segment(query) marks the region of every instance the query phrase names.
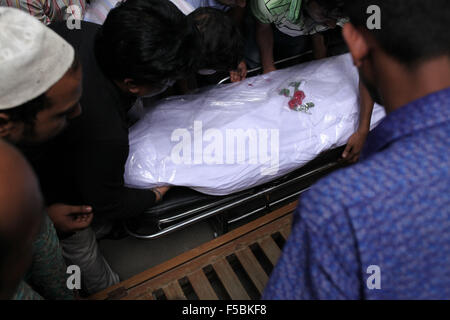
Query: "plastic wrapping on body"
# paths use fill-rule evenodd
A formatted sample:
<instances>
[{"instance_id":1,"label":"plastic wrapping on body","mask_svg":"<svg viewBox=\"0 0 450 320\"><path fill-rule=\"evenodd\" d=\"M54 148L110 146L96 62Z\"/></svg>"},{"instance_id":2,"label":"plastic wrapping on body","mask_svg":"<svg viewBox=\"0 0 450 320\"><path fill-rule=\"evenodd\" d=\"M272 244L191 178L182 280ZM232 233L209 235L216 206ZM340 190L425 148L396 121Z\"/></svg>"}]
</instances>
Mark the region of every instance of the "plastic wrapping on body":
<instances>
[{"instance_id":1,"label":"plastic wrapping on body","mask_svg":"<svg viewBox=\"0 0 450 320\"><path fill-rule=\"evenodd\" d=\"M217 195L226 195L265 183L296 169L318 156L322 152L345 144L358 125L359 114L358 97L358 74L351 61L349 54L307 63L255 77L236 83L210 87L195 94L168 98L148 108L145 114L129 131L130 150L125 169L125 185L140 188L150 188L166 185L189 187L206 194ZM375 104L371 124L372 128L385 116L384 109Z\"/></svg>"}]
</instances>

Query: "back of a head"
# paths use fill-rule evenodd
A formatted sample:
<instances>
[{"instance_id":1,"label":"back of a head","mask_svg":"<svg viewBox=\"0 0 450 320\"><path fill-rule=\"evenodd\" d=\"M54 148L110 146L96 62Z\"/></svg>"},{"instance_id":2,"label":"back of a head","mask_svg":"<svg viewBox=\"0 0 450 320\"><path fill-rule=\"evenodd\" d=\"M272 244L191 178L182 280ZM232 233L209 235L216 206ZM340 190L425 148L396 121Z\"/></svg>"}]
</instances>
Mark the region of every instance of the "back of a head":
<instances>
[{"instance_id":1,"label":"back of a head","mask_svg":"<svg viewBox=\"0 0 450 320\"><path fill-rule=\"evenodd\" d=\"M6 299L10 298L28 266L31 258L31 245L38 229L42 218L43 204L37 180L30 166L21 154L13 147L4 142L0 138L0 299Z\"/></svg>"},{"instance_id":2,"label":"back of a head","mask_svg":"<svg viewBox=\"0 0 450 320\"><path fill-rule=\"evenodd\" d=\"M116 80L122 80L126 78L132 79L138 84L158 83L164 80L181 78L195 69L196 53L199 47L198 34L195 28L174 4L166 0L128 0L110 11L97 37L95 48L97 60L104 73L109 77Z\"/></svg>"},{"instance_id":3,"label":"back of a head","mask_svg":"<svg viewBox=\"0 0 450 320\"><path fill-rule=\"evenodd\" d=\"M345 14L350 18L350 22L357 27L368 28L367 24L368 18L372 15L367 13L369 7L374 5L378 7L381 20L381 28L369 30L384 51L399 62L409 67L413 67L425 61L445 55L450 56L450 34L448 24L450 20L450 1L446 0L434 0L430 1L416 0L361 0L355 1L349 0L345 0Z\"/></svg>"},{"instance_id":4,"label":"back of a head","mask_svg":"<svg viewBox=\"0 0 450 320\"><path fill-rule=\"evenodd\" d=\"M209 7L201 7L189 14L188 18L193 20L200 33L202 41L202 52L198 67L200 69L211 69L223 71L228 71L236 69L238 65L243 59L243 55L244 43L243 38L236 23L227 14L220 10Z\"/></svg>"}]
</instances>

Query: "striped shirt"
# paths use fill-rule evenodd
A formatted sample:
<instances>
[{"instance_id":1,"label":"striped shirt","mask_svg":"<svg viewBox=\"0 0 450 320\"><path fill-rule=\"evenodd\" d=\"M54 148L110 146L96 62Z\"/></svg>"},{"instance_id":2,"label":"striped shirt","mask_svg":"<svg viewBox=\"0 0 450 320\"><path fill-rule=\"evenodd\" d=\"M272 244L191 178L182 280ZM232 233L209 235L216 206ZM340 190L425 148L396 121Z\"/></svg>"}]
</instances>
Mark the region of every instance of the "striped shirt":
<instances>
[{"instance_id":1,"label":"striped shirt","mask_svg":"<svg viewBox=\"0 0 450 320\"><path fill-rule=\"evenodd\" d=\"M304 35L311 35L316 33L325 31L329 29L327 25L318 24L310 18L304 15L301 9L298 20L294 23L288 20L289 9L290 5L289 2L283 5L287 8L283 13L277 14L273 14L269 11L268 4L273 0L250 0L250 9L255 18L262 23L269 24L273 23L277 28L280 31L290 36L294 37ZM338 19L337 25L342 27L349 19L344 18Z\"/></svg>"},{"instance_id":2,"label":"striped shirt","mask_svg":"<svg viewBox=\"0 0 450 320\"><path fill-rule=\"evenodd\" d=\"M101 25L103 24L110 10L117 6L121 0L95 0L90 2L92 3L88 7L85 14L84 21L95 23Z\"/></svg>"},{"instance_id":3,"label":"striped shirt","mask_svg":"<svg viewBox=\"0 0 450 320\"><path fill-rule=\"evenodd\" d=\"M42 22L47 25L54 22L65 20L71 15L76 19L81 20L85 14L86 6L86 0L0 0L0 6L7 6L17 8L27 12Z\"/></svg>"}]
</instances>

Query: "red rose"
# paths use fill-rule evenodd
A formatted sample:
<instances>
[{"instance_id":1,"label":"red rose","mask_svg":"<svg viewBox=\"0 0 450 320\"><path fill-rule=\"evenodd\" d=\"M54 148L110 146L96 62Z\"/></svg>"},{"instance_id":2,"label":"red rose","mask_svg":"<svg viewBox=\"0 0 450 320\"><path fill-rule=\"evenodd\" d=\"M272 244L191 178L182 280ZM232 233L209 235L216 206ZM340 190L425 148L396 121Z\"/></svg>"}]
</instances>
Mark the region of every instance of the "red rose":
<instances>
[{"instance_id":1,"label":"red rose","mask_svg":"<svg viewBox=\"0 0 450 320\"><path fill-rule=\"evenodd\" d=\"M289 102L289 105L290 109L294 109L298 104L298 103L294 97L293 100L292 98Z\"/></svg>"},{"instance_id":2,"label":"red rose","mask_svg":"<svg viewBox=\"0 0 450 320\"><path fill-rule=\"evenodd\" d=\"M294 97L298 102L299 100L301 105L302 103L302 102L305 97L305 93L302 91L297 91L294 93Z\"/></svg>"}]
</instances>

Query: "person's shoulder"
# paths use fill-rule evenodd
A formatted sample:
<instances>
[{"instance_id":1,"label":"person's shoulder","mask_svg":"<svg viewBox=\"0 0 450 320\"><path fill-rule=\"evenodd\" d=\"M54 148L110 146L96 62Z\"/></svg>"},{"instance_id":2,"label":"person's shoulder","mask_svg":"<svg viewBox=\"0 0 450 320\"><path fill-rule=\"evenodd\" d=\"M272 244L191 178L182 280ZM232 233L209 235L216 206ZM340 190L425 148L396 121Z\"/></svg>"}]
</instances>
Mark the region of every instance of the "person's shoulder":
<instances>
[{"instance_id":1,"label":"person's shoulder","mask_svg":"<svg viewBox=\"0 0 450 320\"><path fill-rule=\"evenodd\" d=\"M363 197L357 196L360 191L365 189L370 186L373 181L373 177L383 172L383 168L377 165L376 161L372 159L367 159L366 161L362 161L353 165L339 169L320 180L310 189L309 196L315 198L320 198L321 202L328 199L333 202L336 202L346 206L357 200L363 200ZM370 195L365 195L365 198Z\"/></svg>"},{"instance_id":2,"label":"person's shoulder","mask_svg":"<svg viewBox=\"0 0 450 320\"><path fill-rule=\"evenodd\" d=\"M84 101L85 110L78 120L77 125L72 127L70 131L77 132L81 131L82 132L81 136L84 141L92 145L99 144L111 146L128 146L128 130L124 118L120 115L118 110L116 110L122 106L117 105L116 107L107 104L108 99L85 99Z\"/></svg>"},{"instance_id":3,"label":"person's shoulder","mask_svg":"<svg viewBox=\"0 0 450 320\"><path fill-rule=\"evenodd\" d=\"M254 0L250 1L250 7L251 11L256 19L260 21L262 23L270 23L273 21L273 17L271 13L269 11L267 7L267 2L268 4L269 0Z\"/></svg>"},{"instance_id":4,"label":"person's shoulder","mask_svg":"<svg viewBox=\"0 0 450 320\"><path fill-rule=\"evenodd\" d=\"M18 167L20 170L27 166L27 163L25 159L16 147L0 139L0 168L5 169L4 172L10 174L11 172L10 167Z\"/></svg>"},{"instance_id":5,"label":"person's shoulder","mask_svg":"<svg viewBox=\"0 0 450 320\"><path fill-rule=\"evenodd\" d=\"M357 202L369 201L369 199L376 196L370 192L370 187L373 182L373 177L377 172L381 172L381 168L375 168L375 171L371 171L372 165L371 161L352 165L351 167L341 168L316 182L300 199L299 212L306 219L319 220L325 222L331 219L335 219L337 215L344 213L347 208L353 205Z\"/></svg>"},{"instance_id":6,"label":"person's shoulder","mask_svg":"<svg viewBox=\"0 0 450 320\"><path fill-rule=\"evenodd\" d=\"M418 184L425 185L433 183L435 177L449 178L448 163L450 159L450 150L449 146L450 140L448 134L450 130L449 125L446 125L415 134L393 142L386 148L351 166L336 171L316 183L308 192L308 199L320 206L347 208L363 203L367 203L376 198L380 199L391 196L397 190L404 190L410 188L416 188Z\"/></svg>"},{"instance_id":7,"label":"person's shoulder","mask_svg":"<svg viewBox=\"0 0 450 320\"><path fill-rule=\"evenodd\" d=\"M19 150L14 146L0 139L0 198L4 200L9 200L3 203L4 205L0 210L6 209L10 213L17 213L17 210L24 209L23 202L24 199L28 199L32 203L37 204L33 201L39 200L40 191L37 179L31 166Z\"/></svg>"},{"instance_id":8,"label":"person's shoulder","mask_svg":"<svg viewBox=\"0 0 450 320\"><path fill-rule=\"evenodd\" d=\"M308 191L301 195L297 209L294 215L297 222L302 222L312 234L321 235L330 233L335 234L342 232L348 227L351 217L348 209L360 203L366 203L376 197L376 193L372 192L370 187L373 182L373 176L370 172L370 165L366 162L356 164L349 167L339 169L316 182Z\"/></svg>"},{"instance_id":9,"label":"person's shoulder","mask_svg":"<svg viewBox=\"0 0 450 320\"><path fill-rule=\"evenodd\" d=\"M418 183L425 185L429 183L436 176L449 177L448 165L450 158L450 122L444 122L439 124L424 128L410 133L398 139L393 141L382 151L375 154L370 158L371 162L376 163L383 171L383 177L389 178L393 187L399 187L400 184L402 188L416 185Z\"/></svg>"},{"instance_id":10,"label":"person's shoulder","mask_svg":"<svg viewBox=\"0 0 450 320\"><path fill-rule=\"evenodd\" d=\"M68 21L58 21L60 22L50 23L49 27L60 36L68 42L78 50L85 46L87 42L92 42L101 26L97 24L85 21L76 21L80 24L72 24Z\"/></svg>"}]
</instances>

